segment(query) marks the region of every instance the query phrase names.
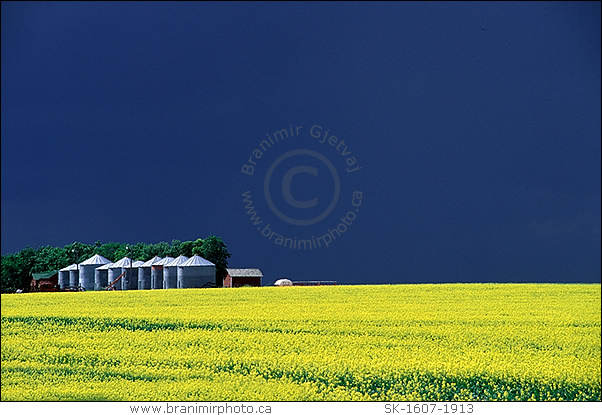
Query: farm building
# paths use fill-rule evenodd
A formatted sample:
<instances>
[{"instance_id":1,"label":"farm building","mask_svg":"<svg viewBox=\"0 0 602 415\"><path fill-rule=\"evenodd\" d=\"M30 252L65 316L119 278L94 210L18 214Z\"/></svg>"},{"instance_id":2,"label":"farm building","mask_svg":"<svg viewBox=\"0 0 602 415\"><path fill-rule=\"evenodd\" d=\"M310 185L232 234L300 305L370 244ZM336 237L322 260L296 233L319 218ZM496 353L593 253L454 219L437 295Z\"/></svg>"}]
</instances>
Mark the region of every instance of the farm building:
<instances>
[{"instance_id":1,"label":"farm building","mask_svg":"<svg viewBox=\"0 0 602 415\"><path fill-rule=\"evenodd\" d=\"M95 269L107 264L111 262L106 258L97 254L79 264L79 285L85 290L94 290L95 286Z\"/></svg>"},{"instance_id":2,"label":"farm building","mask_svg":"<svg viewBox=\"0 0 602 415\"><path fill-rule=\"evenodd\" d=\"M95 285L94 290L99 291L105 289L109 285L108 280L108 274L110 266L114 264L110 262L106 264L99 267L95 269Z\"/></svg>"},{"instance_id":3,"label":"farm building","mask_svg":"<svg viewBox=\"0 0 602 415\"><path fill-rule=\"evenodd\" d=\"M280 279L276 281L275 281L274 285L277 286L293 286L293 284L291 280L289 279Z\"/></svg>"},{"instance_id":4,"label":"farm building","mask_svg":"<svg viewBox=\"0 0 602 415\"><path fill-rule=\"evenodd\" d=\"M79 272L77 264L72 264L68 266L59 270L59 284L62 289L73 288L77 288L79 283Z\"/></svg>"},{"instance_id":5,"label":"farm building","mask_svg":"<svg viewBox=\"0 0 602 415\"><path fill-rule=\"evenodd\" d=\"M53 291L58 289L58 271L53 271L46 273L32 273L32 279L30 285L30 292L41 291Z\"/></svg>"},{"instance_id":6,"label":"farm building","mask_svg":"<svg viewBox=\"0 0 602 415\"><path fill-rule=\"evenodd\" d=\"M177 288L177 274L178 266L182 264L188 260L188 257L181 255L168 263L163 265L163 288L168 289Z\"/></svg>"},{"instance_id":7,"label":"farm building","mask_svg":"<svg viewBox=\"0 0 602 415\"><path fill-rule=\"evenodd\" d=\"M177 288L200 288L215 287L216 275L216 271L215 264L197 255L196 254L183 263L177 266Z\"/></svg>"},{"instance_id":8,"label":"farm building","mask_svg":"<svg viewBox=\"0 0 602 415\"><path fill-rule=\"evenodd\" d=\"M55 272L54 282L44 284L47 288L54 284L52 290L139 290L177 288L202 288L256 286L262 286L263 272L258 268L235 268L223 269L218 275L215 263L196 255L190 258L182 255L175 258L169 257L161 258L157 256L147 261L134 261L127 257L122 258L114 263L99 254L96 254L79 264L75 263ZM41 274L34 276L30 283L31 291L39 290L39 280L44 278Z\"/></svg>"},{"instance_id":9,"label":"farm building","mask_svg":"<svg viewBox=\"0 0 602 415\"><path fill-rule=\"evenodd\" d=\"M151 268L153 264L157 263L163 259L157 256L156 256L140 265L138 269L138 290L142 290L151 289Z\"/></svg>"},{"instance_id":10,"label":"farm building","mask_svg":"<svg viewBox=\"0 0 602 415\"><path fill-rule=\"evenodd\" d=\"M171 288L165 285L164 276L164 266L175 259L172 257L168 256L155 263L151 267L151 289L164 289ZM176 287L171 287L172 288Z\"/></svg>"},{"instance_id":11,"label":"farm building","mask_svg":"<svg viewBox=\"0 0 602 415\"><path fill-rule=\"evenodd\" d=\"M125 289L129 289L129 285L131 277L133 271L131 267L132 262L129 257L125 257L109 266L108 275L108 282L112 289L118 290L122 290L125 285ZM124 286L124 281L126 278L127 275L127 281ZM131 271L126 271L127 268ZM137 283L137 277L136 280Z\"/></svg>"},{"instance_id":12,"label":"farm building","mask_svg":"<svg viewBox=\"0 0 602 415\"><path fill-rule=\"evenodd\" d=\"M61 289L67 289L69 286L69 275L70 267L73 267L77 265L75 264L70 265L70 266L60 269L58 275L58 283Z\"/></svg>"},{"instance_id":13,"label":"farm building","mask_svg":"<svg viewBox=\"0 0 602 415\"><path fill-rule=\"evenodd\" d=\"M137 290L138 284L138 266L144 263L141 261L135 261L131 260L131 262L128 266L124 266L123 269L124 275L121 280L121 290Z\"/></svg>"},{"instance_id":14,"label":"farm building","mask_svg":"<svg viewBox=\"0 0 602 415\"><path fill-rule=\"evenodd\" d=\"M223 281L223 287L259 286L263 285L262 284L262 280L263 276L262 271L258 268L226 268L227 274Z\"/></svg>"}]
</instances>

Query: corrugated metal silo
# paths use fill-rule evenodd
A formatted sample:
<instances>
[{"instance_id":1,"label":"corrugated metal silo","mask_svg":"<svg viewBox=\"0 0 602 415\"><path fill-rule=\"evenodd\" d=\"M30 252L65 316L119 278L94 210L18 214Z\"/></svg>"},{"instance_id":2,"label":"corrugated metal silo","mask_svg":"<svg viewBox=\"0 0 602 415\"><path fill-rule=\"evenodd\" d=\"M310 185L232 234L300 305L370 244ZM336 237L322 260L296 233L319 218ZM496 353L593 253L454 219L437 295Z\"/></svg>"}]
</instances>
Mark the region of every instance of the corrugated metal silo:
<instances>
[{"instance_id":1,"label":"corrugated metal silo","mask_svg":"<svg viewBox=\"0 0 602 415\"><path fill-rule=\"evenodd\" d=\"M79 285L85 290L94 290L95 286L95 269L110 262L108 259L100 255L97 254L79 264Z\"/></svg>"},{"instance_id":2,"label":"corrugated metal silo","mask_svg":"<svg viewBox=\"0 0 602 415\"><path fill-rule=\"evenodd\" d=\"M177 288L177 272L178 266L182 264L188 260L188 257L181 255L174 259L169 263L164 265L163 274L163 287L167 289Z\"/></svg>"},{"instance_id":3,"label":"corrugated metal silo","mask_svg":"<svg viewBox=\"0 0 602 415\"><path fill-rule=\"evenodd\" d=\"M80 287L79 286L79 268L77 264L73 264L68 267L69 269L69 287L76 288Z\"/></svg>"},{"instance_id":4,"label":"corrugated metal silo","mask_svg":"<svg viewBox=\"0 0 602 415\"><path fill-rule=\"evenodd\" d=\"M122 267L122 271L126 273L121 280L121 290L137 290L138 286L138 266L144 263L141 261L134 261L130 265Z\"/></svg>"},{"instance_id":5,"label":"corrugated metal silo","mask_svg":"<svg viewBox=\"0 0 602 415\"><path fill-rule=\"evenodd\" d=\"M137 290L138 288L138 279L140 267L144 264L144 261L139 260L132 262L132 278L130 281L130 287L132 287L128 289Z\"/></svg>"},{"instance_id":6,"label":"corrugated metal silo","mask_svg":"<svg viewBox=\"0 0 602 415\"><path fill-rule=\"evenodd\" d=\"M138 290L142 290L151 289L151 269L152 265L160 261L162 259L156 255L155 257L143 263L138 269Z\"/></svg>"},{"instance_id":7,"label":"corrugated metal silo","mask_svg":"<svg viewBox=\"0 0 602 415\"><path fill-rule=\"evenodd\" d=\"M125 257L109 266L108 275L108 281L109 285L113 284L119 277L124 271L124 266L128 268L131 264L131 260L127 257ZM125 274L118 282L113 285L112 289L117 290L122 290L122 283L125 277Z\"/></svg>"},{"instance_id":8,"label":"corrugated metal silo","mask_svg":"<svg viewBox=\"0 0 602 415\"><path fill-rule=\"evenodd\" d=\"M167 256L161 260L151 266L151 289L157 289L168 288L164 284L164 265L170 263L175 258Z\"/></svg>"},{"instance_id":9,"label":"corrugated metal silo","mask_svg":"<svg viewBox=\"0 0 602 415\"><path fill-rule=\"evenodd\" d=\"M150 289L150 274L151 268L149 267L139 267L138 270L138 290L146 290Z\"/></svg>"},{"instance_id":10,"label":"corrugated metal silo","mask_svg":"<svg viewBox=\"0 0 602 415\"><path fill-rule=\"evenodd\" d=\"M210 286L215 286L216 278L216 271L215 264L197 255L195 255L177 267L177 288L202 288Z\"/></svg>"},{"instance_id":11,"label":"corrugated metal silo","mask_svg":"<svg viewBox=\"0 0 602 415\"><path fill-rule=\"evenodd\" d=\"M73 264L69 266L61 269L59 271L58 283L61 289L65 289L69 288L69 275L70 267L76 266Z\"/></svg>"},{"instance_id":12,"label":"corrugated metal silo","mask_svg":"<svg viewBox=\"0 0 602 415\"><path fill-rule=\"evenodd\" d=\"M99 267L95 269L95 280L94 289L97 291L104 290L108 285L108 275L109 267L114 264L110 262L106 264Z\"/></svg>"}]
</instances>

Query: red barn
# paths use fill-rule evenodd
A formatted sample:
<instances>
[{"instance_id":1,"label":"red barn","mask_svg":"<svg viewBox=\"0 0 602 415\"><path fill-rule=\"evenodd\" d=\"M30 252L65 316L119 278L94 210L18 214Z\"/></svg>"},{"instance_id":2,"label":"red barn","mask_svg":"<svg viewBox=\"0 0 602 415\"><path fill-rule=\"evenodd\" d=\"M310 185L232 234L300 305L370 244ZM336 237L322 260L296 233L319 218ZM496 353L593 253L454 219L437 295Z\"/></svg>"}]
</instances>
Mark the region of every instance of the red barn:
<instances>
[{"instance_id":1,"label":"red barn","mask_svg":"<svg viewBox=\"0 0 602 415\"><path fill-rule=\"evenodd\" d=\"M47 273L32 273L32 279L30 285L30 292L41 291L58 291L58 271L52 271Z\"/></svg>"},{"instance_id":2,"label":"red barn","mask_svg":"<svg viewBox=\"0 0 602 415\"><path fill-rule=\"evenodd\" d=\"M231 287L254 286L261 286L261 283L263 275L259 268L226 268L227 274L223 281L223 287Z\"/></svg>"}]
</instances>

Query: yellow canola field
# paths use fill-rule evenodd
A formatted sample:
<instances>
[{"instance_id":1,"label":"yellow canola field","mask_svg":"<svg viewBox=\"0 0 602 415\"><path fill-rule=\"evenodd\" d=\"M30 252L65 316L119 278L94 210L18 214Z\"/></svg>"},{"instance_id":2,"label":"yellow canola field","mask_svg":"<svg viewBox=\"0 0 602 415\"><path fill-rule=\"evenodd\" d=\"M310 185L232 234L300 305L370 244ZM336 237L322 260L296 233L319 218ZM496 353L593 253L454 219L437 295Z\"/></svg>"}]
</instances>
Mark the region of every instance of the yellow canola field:
<instances>
[{"instance_id":1,"label":"yellow canola field","mask_svg":"<svg viewBox=\"0 0 602 415\"><path fill-rule=\"evenodd\" d=\"M601 400L601 293L600 284L428 284L423 285L284 287L22 294L1 296L1 396L4 401L39 400L187 401L378 400Z\"/></svg>"}]
</instances>

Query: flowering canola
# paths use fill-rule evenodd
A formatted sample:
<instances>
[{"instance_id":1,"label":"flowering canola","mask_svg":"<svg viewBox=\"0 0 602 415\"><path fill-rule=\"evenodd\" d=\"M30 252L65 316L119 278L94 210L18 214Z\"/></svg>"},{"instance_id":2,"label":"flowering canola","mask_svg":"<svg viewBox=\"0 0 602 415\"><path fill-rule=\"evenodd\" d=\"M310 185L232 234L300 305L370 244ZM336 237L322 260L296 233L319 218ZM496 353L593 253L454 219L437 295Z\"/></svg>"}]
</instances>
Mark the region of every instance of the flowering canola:
<instances>
[{"instance_id":1,"label":"flowering canola","mask_svg":"<svg viewBox=\"0 0 602 415\"><path fill-rule=\"evenodd\" d=\"M287 287L90 292L1 295L1 400L222 401L319 401L494 400L601 400L600 284L426 284L422 285Z\"/></svg>"}]
</instances>

